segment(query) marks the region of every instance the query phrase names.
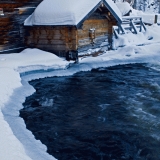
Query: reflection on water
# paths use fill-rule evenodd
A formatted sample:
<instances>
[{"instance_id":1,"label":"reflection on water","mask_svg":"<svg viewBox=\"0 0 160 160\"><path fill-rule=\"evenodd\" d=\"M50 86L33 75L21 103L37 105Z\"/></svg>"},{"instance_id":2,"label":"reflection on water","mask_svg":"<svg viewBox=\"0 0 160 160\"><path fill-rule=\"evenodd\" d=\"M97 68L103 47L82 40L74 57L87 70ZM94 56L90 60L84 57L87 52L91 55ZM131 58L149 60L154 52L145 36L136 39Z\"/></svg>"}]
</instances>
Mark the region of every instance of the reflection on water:
<instances>
[{"instance_id":1,"label":"reflection on water","mask_svg":"<svg viewBox=\"0 0 160 160\"><path fill-rule=\"evenodd\" d=\"M28 129L32 131L36 138L41 140L48 148L48 152L60 160L143 160L160 160L160 77L160 72L147 67L143 64L134 64L130 65L125 65L106 68L95 69L90 72L80 72L72 76L64 77L57 77L47 78L31 81L30 84L34 86L37 92L27 98L24 104L24 108L20 112L20 116L24 118Z\"/></svg>"}]
</instances>

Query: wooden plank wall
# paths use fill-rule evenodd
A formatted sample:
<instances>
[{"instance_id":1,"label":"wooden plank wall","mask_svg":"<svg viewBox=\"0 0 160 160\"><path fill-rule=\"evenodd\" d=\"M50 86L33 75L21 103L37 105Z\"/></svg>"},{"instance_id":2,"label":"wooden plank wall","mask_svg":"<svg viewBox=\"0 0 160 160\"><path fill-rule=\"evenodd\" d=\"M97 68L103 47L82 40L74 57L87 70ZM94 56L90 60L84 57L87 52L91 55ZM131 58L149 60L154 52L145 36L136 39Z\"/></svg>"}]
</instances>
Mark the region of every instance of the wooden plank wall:
<instances>
[{"instance_id":1,"label":"wooden plank wall","mask_svg":"<svg viewBox=\"0 0 160 160\"><path fill-rule=\"evenodd\" d=\"M59 56L65 56L65 53L68 51L77 49L77 39L76 34L77 36L77 31L75 27L67 27L59 26L61 27L43 26L35 26L31 27L27 27L25 28L26 32L26 36L25 43L28 47L34 47L47 51L54 53Z\"/></svg>"},{"instance_id":2,"label":"wooden plank wall","mask_svg":"<svg viewBox=\"0 0 160 160\"><path fill-rule=\"evenodd\" d=\"M24 43L24 28L23 24L25 19L31 14L32 14L35 8L31 6L24 9L23 6L25 4L29 1L28 0L24 0L23 2L19 0L12 0L14 1L9 0L7 1L0 1L0 8L3 8L4 10L4 15L0 15L0 53L9 53L18 52L24 49L25 48ZM34 0L33 2L35 6L36 1L40 1L39 0ZM15 7L19 7L22 6L21 9L15 9Z\"/></svg>"},{"instance_id":3,"label":"wooden plank wall","mask_svg":"<svg viewBox=\"0 0 160 160\"><path fill-rule=\"evenodd\" d=\"M28 1L29 0L23 0L23 3L22 1L18 1L14 0L15 1L11 0L7 1L6 0L4 1L0 1L0 8L3 8L3 11L6 12L13 12L15 8L17 8L23 6L24 3Z\"/></svg>"},{"instance_id":4,"label":"wooden plank wall","mask_svg":"<svg viewBox=\"0 0 160 160\"><path fill-rule=\"evenodd\" d=\"M28 12L25 16L24 14L22 15L19 14L18 10L16 11L7 13L6 12L4 16L0 16L0 53L7 53L18 52L25 48L24 43L24 30L23 25L24 19L26 19L28 15L27 16ZM16 49L19 48L18 50Z\"/></svg>"},{"instance_id":5,"label":"wooden plank wall","mask_svg":"<svg viewBox=\"0 0 160 160\"><path fill-rule=\"evenodd\" d=\"M79 29L78 32L78 47L83 47L83 46L91 44L91 40L89 36L89 31L91 28L95 28L95 37L99 38L99 37L103 36L107 36L106 37L107 40L108 28L108 24L109 24L107 19L88 19L90 20L86 20L83 24L83 25L82 29ZM96 43L96 38L95 41Z\"/></svg>"},{"instance_id":6,"label":"wooden plank wall","mask_svg":"<svg viewBox=\"0 0 160 160\"><path fill-rule=\"evenodd\" d=\"M35 7L43 0L0 0L0 8L3 8L3 11L6 12L13 12L15 8L26 6L28 7L31 6Z\"/></svg>"},{"instance_id":7,"label":"wooden plank wall","mask_svg":"<svg viewBox=\"0 0 160 160\"><path fill-rule=\"evenodd\" d=\"M107 39L108 35L109 20L106 18L105 14L109 13L107 12L109 11L105 9L107 8L101 8L101 7L97 9L88 19L84 21L81 29L78 29L78 50L81 51L86 50L90 48L94 48L99 47L102 42L106 39ZM89 34L89 30L94 28L95 29L95 33L94 46L93 43L93 38L92 40Z\"/></svg>"},{"instance_id":8,"label":"wooden plank wall","mask_svg":"<svg viewBox=\"0 0 160 160\"><path fill-rule=\"evenodd\" d=\"M13 15L13 13L11 14L5 14L5 16L0 16L0 51L5 50L11 49L11 48L19 46L19 44L22 44L23 42L20 31L20 27L16 18L17 14L15 11Z\"/></svg>"}]
</instances>

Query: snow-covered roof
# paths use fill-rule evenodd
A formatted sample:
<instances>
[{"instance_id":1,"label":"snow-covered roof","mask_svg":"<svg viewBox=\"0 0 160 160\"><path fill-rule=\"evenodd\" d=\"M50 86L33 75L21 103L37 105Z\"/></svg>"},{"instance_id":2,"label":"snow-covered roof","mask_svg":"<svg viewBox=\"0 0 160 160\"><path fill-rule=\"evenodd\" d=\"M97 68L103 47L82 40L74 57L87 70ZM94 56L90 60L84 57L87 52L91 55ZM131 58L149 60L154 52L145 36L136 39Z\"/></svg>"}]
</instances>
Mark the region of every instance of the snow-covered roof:
<instances>
[{"instance_id":1,"label":"snow-covered roof","mask_svg":"<svg viewBox=\"0 0 160 160\"><path fill-rule=\"evenodd\" d=\"M116 4L123 16L129 12L131 9L132 11L132 8L128 2L120 2L116 3Z\"/></svg>"},{"instance_id":2,"label":"snow-covered roof","mask_svg":"<svg viewBox=\"0 0 160 160\"><path fill-rule=\"evenodd\" d=\"M121 13L115 4L112 0L82 0L78 1L74 0L43 0L35 10L33 14L28 17L25 21L24 25L26 26L39 25L76 25L82 20L86 17L86 15L90 13L96 6L98 7L103 1L104 3L104 4L115 17L118 20L116 21L121 21Z\"/></svg>"}]
</instances>

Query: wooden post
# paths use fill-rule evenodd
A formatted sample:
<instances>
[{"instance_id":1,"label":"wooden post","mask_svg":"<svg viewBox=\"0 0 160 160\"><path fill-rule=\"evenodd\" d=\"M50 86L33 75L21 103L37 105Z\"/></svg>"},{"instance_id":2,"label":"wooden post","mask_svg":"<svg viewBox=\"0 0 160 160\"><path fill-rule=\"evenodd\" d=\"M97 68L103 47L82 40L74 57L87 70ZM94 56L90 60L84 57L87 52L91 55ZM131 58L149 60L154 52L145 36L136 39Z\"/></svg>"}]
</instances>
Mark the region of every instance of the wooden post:
<instances>
[{"instance_id":1,"label":"wooden post","mask_svg":"<svg viewBox=\"0 0 160 160\"><path fill-rule=\"evenodd\" d=\"M108 45L109 43L108 49L111 50L112 48L112 39L113 31L113 27L114 23L112 22L110 22L108 28Z\"/></svg>"},{"instance_id":2,"label":"wooden post","mask_svg":"<svg viewBox=\"0 0 160 160\"><path fill-rule=\"evenodd\" d=\"M142 32L142 18L140 18L140 30L138 31Z\"/></svg>"},{"instance_id":3,"label":"wooden post","mask_svg":"<svg viewBox=\"0 0 160 160\"><path fill-rule=\"evenodd\" d=\"M160 0L157 0L159 6L159 10L158 13L160 13Z\"/></svg>"},{"instance_id":4,"label":"wooden post","mask_svg":"<svg viewBox=\"0 0 160 160\"><path fill-rule=\"evenodd\" d=\"M155 15L154 23L156 24L158 19L158 15Z\"/></svg>"}]
</instances>

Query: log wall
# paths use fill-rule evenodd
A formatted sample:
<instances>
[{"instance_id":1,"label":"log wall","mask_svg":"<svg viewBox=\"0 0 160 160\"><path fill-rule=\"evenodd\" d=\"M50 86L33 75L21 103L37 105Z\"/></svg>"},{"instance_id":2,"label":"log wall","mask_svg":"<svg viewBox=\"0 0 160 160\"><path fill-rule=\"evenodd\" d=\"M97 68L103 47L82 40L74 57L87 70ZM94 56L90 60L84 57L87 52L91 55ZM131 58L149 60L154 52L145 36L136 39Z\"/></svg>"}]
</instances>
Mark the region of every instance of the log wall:
<instances>
[{"instance_id":1,"label":"log wall","mask_svg":"<svg viewBox=\"0 0 160 160\"><path fill-rule=\"evenodd\" d=\"M0 8L3 8L3 11L6 12L13 12L15 8L22 7L26 5L27 7L32 6L36 7L42 0L0 0Z\"/></svg>"},{"instance_id":2,"label":"log wall","mask_svg":"<svg viewBox=\"0 0 160 160\"><path fill-rule=\"evenodd\" d=\"M24 49L25 48L24 43L24 39L25 35L24 32L24 28L23 23L26 18L34 11L34 8L30 7L32 8L23 9L23 14L22 11L17 9L12 12L5 12L4 15L0 15L0 53L9 53L18 52Z\"/></svg>"},{"instance_id":3,"label":"log wall","mask_svg":"<svg viewBox=\"0 0 160 160\"><path fill-rule=\"evenodd\" d=\"M95 38L94 42L99 44L99 40L102 41L104 41L104 39L107 39L109 23L107 19L88 19L90 20L86 20L83 24L83 25L82 29L79 29L78 32L78 45L79 49L87 45L91 45L92 41L89 34L89 30L93 28L95 28Z\"/></svg>"},{"instance_id":4,"label":"log wall","mask_svg":"<svg viewBox=\"0 0 160 160\"><path fill-rule=\"evenodd\" d=\"M74 27L57 27L45 26L47 27L41 26L35 26L33 27L27 27L25 28L26 32L27 33L25 37L26 37L25 44L29 47L34 47L47 51L54 53L59 56L65 56L65 53L68 51L77 49L77 29Z\"/></svg>"},{"instance_id":5,"label":"log wall","mask_svg":"<svg viewBox=\"0 0 160 160\"><path fill-rule=\"evenodd\" d=\"M17 14L16 12L13 14L14 13L10 14L5 14L5 16L0 16L0 53L3 50L7 50L12 48L14 47L18 47L20 43L21 45L23 42L20 31L20 27L17 20L16 19Z\"/></svg>"},{"instance_id":6,"label":"log wall","mask_svg":"<svg viewBox=\"0 0 160 160\"><path fill-rule=\"evenodd\" d=\"M12 53L19 52L25 48L24 41L24 36L25 38L24 32L24 28L23 24L25 19L31 14L32 14L35 8L42 0L0 0L0 8L2 8L4 15L0 15L0 53ZM25 7L26 5L27 7L27 8Z\"/></svg>"},{"instance_id":7,"label":"log wall","mask_svg":"<svg viewBox=\"0 0 160 160\"><path fill-rule=\"evenodd\" d=\"M15 8L17 8L23 6L24 3L28 1L29 0L25 0L22 2L23 1L18 1L14 0L16 1L0 1L0 8L3 8L3 11L6 12L13 12Z\"/></svg>"},{"instance_id":8,"label":"log wall","mask_svg":"<svg viewBox=\"0 0 160 160\"><path fill-rule=\"evenodd\" d=\"M112 31L113 25L116 25L117 23L114 17L110 13L107 8L103 7L101 7L97 9L88 19L84 21L81 29L78 29L78 50L81 51L91 48L93 48L100 47L100 46L103 42L108 40L108 44L111 44L112 42L112 37L113 33ZM95 38L94 40L90 37L89 30L93 28L95 28ZM109 45L108 46L109 48Z\"/></svg>"}]
</instances>

